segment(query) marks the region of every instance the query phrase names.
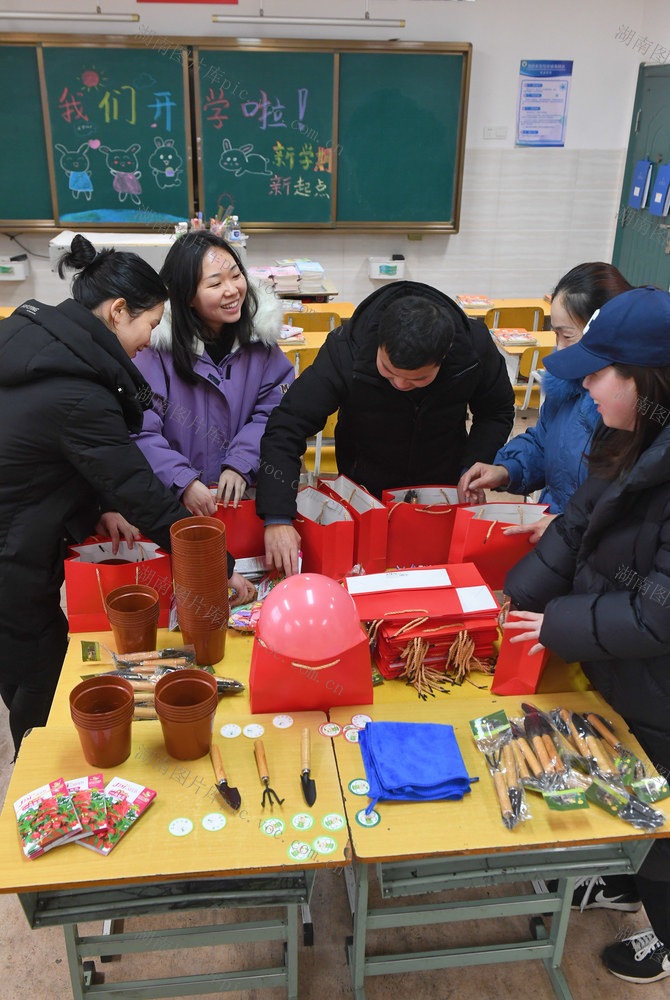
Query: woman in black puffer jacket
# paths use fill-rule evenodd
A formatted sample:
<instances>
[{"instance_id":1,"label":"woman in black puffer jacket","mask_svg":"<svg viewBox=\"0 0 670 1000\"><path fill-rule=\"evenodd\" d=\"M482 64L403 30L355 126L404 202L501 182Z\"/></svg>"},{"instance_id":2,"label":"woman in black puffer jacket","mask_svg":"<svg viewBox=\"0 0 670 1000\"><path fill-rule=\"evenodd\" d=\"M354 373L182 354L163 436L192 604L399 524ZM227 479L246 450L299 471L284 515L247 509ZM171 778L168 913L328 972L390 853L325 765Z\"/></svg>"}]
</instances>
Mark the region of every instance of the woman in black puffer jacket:
<instances>
[{"instance_id":1,"label":"woman in black puffer jacket","mask_svg":"<svg viewBox=\"0 0 670 1000\"><path fill-rule=\"evenodd\" d=\"M535 549L508 572L505 589L518 609L505 627L517 630L516 641L533 638L568 661L580 660L589 679L627 723L662 775L670 772L670 294L654 288L640 288L621 294L604 305L591 319L580 342L546 359L547 369L560 378L580 378L597 405L605 428L591 449L589 477L570 500L563 515L552 522ZM635 879L652 928L606 948L602 956L607 968L619 978L637 983L654 982L670 975L670 840L657 840Z\"/></svg>"}]
</instances>

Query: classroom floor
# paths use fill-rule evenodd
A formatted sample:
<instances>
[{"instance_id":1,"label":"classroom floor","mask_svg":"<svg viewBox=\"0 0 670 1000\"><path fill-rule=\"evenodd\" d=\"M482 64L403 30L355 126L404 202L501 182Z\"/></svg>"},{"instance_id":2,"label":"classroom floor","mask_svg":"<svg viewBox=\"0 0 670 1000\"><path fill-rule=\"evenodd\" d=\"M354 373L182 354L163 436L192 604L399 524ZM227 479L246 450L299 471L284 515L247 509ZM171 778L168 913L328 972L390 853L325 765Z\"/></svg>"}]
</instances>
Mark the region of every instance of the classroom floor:
<instances>
[{"instance_id":1,"label":"classroom floor","mask_svg":"<svg viewBox=\"0 0 670 1000\"><path fill-rule=\"evenodd\" d=\"M554 995L542 963L537 961L369 978L365 981L368 1000L398 1000L410 996L426 1000L499 1000L500 996L524 1000L551 999ZM39 996L65 1000L72 996L62 930L58 927L31 932L16 896L0 894L0 925L2 929L2 957L0 961L0 1000L32 1000ZM604 946L647 925L644 913L622 914L615 911L597 910L571 915L562 967L575 1000L629 1000L633 991L645 1000L665 1000L670 994L670 981L636 987L618 980L604 969L598 956ZM352 992L345 954L345 938L351 934L351 919L342 871L323 871L317 875L311 907L315 942L310 948L301 944L299 959L299 996L306 999L345 996ZM142 954L103 964L96 962L97 970L104 973L105 983L137 977L160 976L279 964L281 960L281 944L269 943L197 949L190 952ZM497 922L487 921L377 932L370 938L375 951L416 950L528 938L526 917ZM155 927L197 922L219 923L250 918L242 911L218 911L208 914L183 912L175 917L136 917L125 926L149 931ZM13 751L5 708L0 702L0 801L4 800L12 769ZM232 1000L284 1000L285 989L225 993ZM371 880L370 906L380 905L375 878ZM518 419L515 434L532 424L537 411L527 420ZM100 933L99 924L82 925L83 932ZM450 896L455 899L473 895L465 890ZM494 886L486 891L492 897L497 893ZM225 994L207 994L204 1000Z\"/></svg>"}]
</instances>

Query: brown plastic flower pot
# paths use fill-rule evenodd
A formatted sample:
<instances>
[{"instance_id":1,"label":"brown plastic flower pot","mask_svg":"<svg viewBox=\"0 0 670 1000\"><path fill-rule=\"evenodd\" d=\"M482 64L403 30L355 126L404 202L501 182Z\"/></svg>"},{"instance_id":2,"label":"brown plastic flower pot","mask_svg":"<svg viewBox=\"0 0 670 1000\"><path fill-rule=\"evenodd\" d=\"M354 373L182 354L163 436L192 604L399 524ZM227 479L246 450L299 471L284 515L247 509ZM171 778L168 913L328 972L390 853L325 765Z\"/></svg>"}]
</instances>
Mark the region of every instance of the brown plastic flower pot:
<instances>
[{"instance_id":1,"label":"brown plastic flower pot","mask_svg":"<svg viewBox=\"0 0 670 1000\"><path fill-rule=\"evenodd\" d=\"M160 678L156 685L155 698L156 712L161 723L167 752L174 758L185 760L197 759L209 752L218 698L216 679L205 671L185 669Z\"/></svg>"},{"instance_id":2,"label":"brown plastic flower pot","mask_svg":"<svg viewBox=\"0 0 670 1000\"><path fill-rule=\"evenodd\" d=\"M105 598L107 616L113 632L117 652L122 653L136 652L155 649L159 614L159 595L153 588L138 584L129 584L111 591Z\"/></svg>"},{"instance_id":3,"label":"brown plastic flower pot","mask_svg":"<svg viewBox=\"0 0 670 1000\"><path fill-rule=\"evenodd\" d=\"M134 693L131 683L122 678L100 676L88 679L75 687L70 694L70 705L71 715L79 736L85 759L89 765L99 768L114 767L124 762L130 754L131 744L131 727L134 710Z\"/></svg>"}]
</instances>

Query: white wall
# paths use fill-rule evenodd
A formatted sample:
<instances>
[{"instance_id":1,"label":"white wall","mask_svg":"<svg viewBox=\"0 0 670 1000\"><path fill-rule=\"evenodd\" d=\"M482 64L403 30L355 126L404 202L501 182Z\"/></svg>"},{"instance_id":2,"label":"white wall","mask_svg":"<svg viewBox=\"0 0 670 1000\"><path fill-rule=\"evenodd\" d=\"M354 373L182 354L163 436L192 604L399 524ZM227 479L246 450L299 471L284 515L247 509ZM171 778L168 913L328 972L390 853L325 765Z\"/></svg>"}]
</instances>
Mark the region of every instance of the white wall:
<instances>
[{"instance_id":1,"label":"white wall","mask_svg":"<svg viewBox=\"0 0 670 1000\"><path fill-rule=\"evenodd\" d=\"M494 296L543 295L569 267L584 260L610 259L638 66L658 45L670 48L670 23L666 0L478 0L458 3L445 0L370 0L371 17L405 17L406 29L258 27L257 21L229 28L211 23L212 11L256 15L259 0L241 0L237 6L188 5L106 0L102 9L139 12L142 23L106 26L105 31L133 35L148 31L175 36L257 35L262 37L359 38L472 42L473 54L460 232L452 236L427 234L419 241L409 241L406 235L343 235L336 233L250 235L248 262L262 264L281 256L309 255L321 261L343 300L359 301L377 285L367 277L367 256L405 253L407 277L437 285L448 292L485 292ZM570 59L574 60L565 148L518 148L513 144L520 59ZM48 260L31 256L31 276L22 283L0 283L0 306L32 297L55 303L65 296L68 287L51 273ZM365 0L340 0L323 8L305 0L264 0L265 14L363 16ZM103 33L97 24L24 21L18 17L3 24L4 31ZM94 0L5 0L4 9L92 11ZM31 249L48 257L48 237L24 233L18 237ZM484 140L483 128L490 125L507 127L506 139ZM17 244L0 234L0 254L17 253ZM627 42L617 36L623 26L635 35Z\"/></svg>"}]
</instances>

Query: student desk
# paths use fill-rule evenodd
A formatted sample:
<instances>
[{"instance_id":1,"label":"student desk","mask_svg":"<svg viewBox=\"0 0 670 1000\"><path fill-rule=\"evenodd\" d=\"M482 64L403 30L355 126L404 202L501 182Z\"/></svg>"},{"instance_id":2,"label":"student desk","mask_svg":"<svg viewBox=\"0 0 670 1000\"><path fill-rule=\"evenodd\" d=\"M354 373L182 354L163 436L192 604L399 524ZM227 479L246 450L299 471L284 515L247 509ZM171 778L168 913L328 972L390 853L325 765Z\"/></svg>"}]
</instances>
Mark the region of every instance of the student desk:
<instances>
[{"instance_id":1,"label":"student desk","mask_svg":"<svg viewBox=\"0 0 670 1000\"><path fill-rule=\"evenodd\" d=\"M317 732L325 717L322 713L294 713L290 728L273 726L273 716L235 715L239 726L262 724L271 785L285 800L283 806L261 809L262 790L253 753L253 738L220 736L220 727L231 719L222 698L213 729L230 784L239 789L243 801L238 813L223 805L215 788L209 756L193 761L176 761L166 755L159 722L134 722L132 754L124 764L103 772L106 781L116 774L153 788L158 794L146 813L106 858L71 843L30 861L20 851L13 802L22 794L56 777L74 778L94 771L84 760L73 724L50 723L25 737L0 818L0 891L17 893L32 928L63 924L74 1000L110 994L132 998L187 995L275 986L287 986L288 998L297 998L298 909L309 902L316 868L348 864L348 837L331 741ZM232 970L219 966L220 971L168 977L88 986L80 962L90 956L163 951L168 972L173 949L258 941L283 942L284 958L275 967ZM230 907L282 908L241 922L204 924L103 935L79 935L78 923L188 910L215 910ZM317 801L309 811L304 803L300 782L300 737L305 726L312 732L312 776L316 781ZM69 691L73 678L66 669L61 686ZM268 818L284 824L267 827Z\"/></svg>"},{"instance_id":2,"label":"student desk","mask_svg":"<svg viewBox=\"0 0 670 1000\"><path fill-rule=\"evenodd\" d=\"M519 378L519 369L521 356L528 347L536 346L553 348L556 344L556 337L554 331L535 331L533 335L537 341L537 345L503 345L492 335L497 348L505 360L510 381L513 385L517 383Z\"/></svg>"},{"instance_id":3,"label":"student desk","mask_svg":"<svg viewBox=\"0 0 670 1000\"><path fill-rule=\"evenodd\" d=\"M466 698L464 689L452 689L451 695L429 703L364 706L330 711L331 720L344 725L357 710L379 720L452 723L469 776L480 776L462 800L421 803L379 802L375 809L380 818L376 827L360 824L370 799L353 791L349 783L366 776L359 746L337 736L334 745L354 852L354 886L349 888L355 928L347 946L355 1000L365 1000L365 976L511 961L542 959L558 998L570 1000L570 991L560 968L574 885L578 876L631 873L638 870L655 836L670 836L670 827L649 835L596 807L563 812L550 811L537 794L525 792L532 819L510 831L504 826L485 759L473 742L468 721L503 708L510 714L520 714L521 697ZM499 933L501 917L532 915L528 940L497 943L416 952L401 946L399 953L376 955L368 935L378 928L404 928L469 920L496 919ZM383 901L456 889L550 878L559 879L557 891L549 894L517 894L456 901L427 902L423 898L409 905L368 907L368 881L370 866L375 865ZM612 712L596 692L574 692L528 696L530 701L547 710L560 705L576 711L596 710L613 720L627 747L638 749L622 720ZM546 930L540 914L552 914L550 932Z\"/></svg>"},{"instance_id":4,"label":"student desk","mask_svg":"<svg viewBox=\"0 0 670 1000\"><path fill-rule=\"evenodd\" d=\"M486 306L462 307L468 316L475 318L484 318L487 312L491 309L528 307L541 309L546 316L550 313L550 303L543 298L499 298L495 299L491 299L492 305Z\"/></svg>"}]
</instances>

